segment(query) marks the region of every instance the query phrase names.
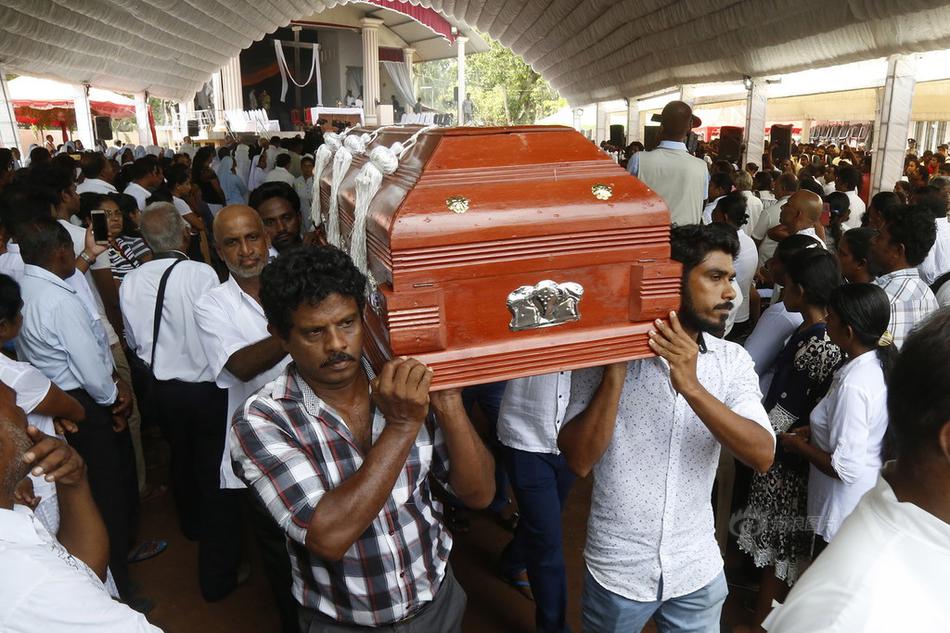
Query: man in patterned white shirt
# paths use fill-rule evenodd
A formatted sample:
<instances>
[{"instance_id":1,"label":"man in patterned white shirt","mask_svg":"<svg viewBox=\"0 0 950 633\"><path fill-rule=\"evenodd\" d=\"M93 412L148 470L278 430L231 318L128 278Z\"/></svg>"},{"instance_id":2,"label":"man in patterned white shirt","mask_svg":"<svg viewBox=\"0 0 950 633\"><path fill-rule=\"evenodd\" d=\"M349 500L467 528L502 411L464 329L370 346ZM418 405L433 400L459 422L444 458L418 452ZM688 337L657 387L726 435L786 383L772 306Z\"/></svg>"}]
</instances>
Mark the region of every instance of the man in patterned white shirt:
<instances>
[{"instance_id":1,"label":"man in patterned white shirt","mask_svg":"<svg viewBox=\"0 0 950 633\"><path fill-rule=\"evenodd\" d=\"M938 308L936 298L928 286L920 277L916 267L922 263L936 240L936 228L934 218L929 208L920 205L883 208L879 211L880 219L877 225L877 233L871 240L871 260L882 273L875 281L887 293L891 308L891 320L888 328L898 349L913 327Z\"/></svg>"},{"instance_id":2,"label":"man in patterned white shirt","mask_svg":"<svg viewBox=\"0 0 950 633\"><path fill-rule=\"evenodd\" d=\"M738 246L735 233L718 226L687 225L672 230L672 257L684 265L680 313L670 313L668 321L657 319L648 341L657 357L573 372L571 400L558 443L572 470L580 476L595 472L585 557L587 572L583 601L583 631L591 633L639 631L652 616L664 631L718 631L721 609L728 592L720 552L715 538L710 500L721 444L758 472L768 471L774 456L775 440L763 405L752 360L742 347L719 338L736 294L731 283Z\"/></svg>"},{"instance_id":3,"label":"man in patterned white shirt","mask_svg":"<svg viewBox=\"0 0 950 633\"><path fill-rule=\"evenodd\" d=\"M384 364L377 378L363 358L361 317L366 280L346 254L333 247L302 247L283 254L262 271L260 297L269 328L293 360L284 373L248 400L233 416L234 468L287 536L294 577L293 594L301 606L298 620L302 632L357 632L373 626L402 631L459 632L466 599L447 562L453 539L442 522L441 504L432 497L429 474L445 483L467 507L487 507L494 495L494 461L467 419L459 389L429 393L432 371L414 359L398 358Z\"/></svg>"}]
</instances>

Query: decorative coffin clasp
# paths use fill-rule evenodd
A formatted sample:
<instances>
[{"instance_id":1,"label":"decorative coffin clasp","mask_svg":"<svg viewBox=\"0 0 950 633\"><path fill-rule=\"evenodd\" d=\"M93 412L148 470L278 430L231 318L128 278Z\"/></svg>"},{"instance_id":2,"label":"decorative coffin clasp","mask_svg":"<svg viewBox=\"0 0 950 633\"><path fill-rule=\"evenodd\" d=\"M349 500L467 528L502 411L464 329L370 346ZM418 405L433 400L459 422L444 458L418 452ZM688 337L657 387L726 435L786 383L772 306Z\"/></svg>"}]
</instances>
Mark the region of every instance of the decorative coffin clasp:
<instances>
[{"instance_id":1,"label":"decorative coffin clasp","mask_svg":"<svg viewBox=\"0 0 950 633\"><path fill-rule=\"evenodd\" d=\"M509 293L507 300L507 306L512 316L509 326L511 331L517 331L555 326L580 319L579 304L585 289L579 284L574 282L557 283L550 280L543 280L532 286L522 286Z\"/></svg>"}]
</instances>

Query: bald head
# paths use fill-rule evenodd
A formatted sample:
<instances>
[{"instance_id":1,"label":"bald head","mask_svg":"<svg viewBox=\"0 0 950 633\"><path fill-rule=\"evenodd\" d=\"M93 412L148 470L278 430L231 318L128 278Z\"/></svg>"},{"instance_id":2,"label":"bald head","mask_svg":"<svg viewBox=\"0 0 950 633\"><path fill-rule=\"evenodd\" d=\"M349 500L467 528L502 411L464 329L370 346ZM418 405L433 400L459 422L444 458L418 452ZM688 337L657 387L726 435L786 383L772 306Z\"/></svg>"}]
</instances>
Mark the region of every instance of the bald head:
<instances>
[{"instance_id":1,"label":"bald head","mask_svg":"<svg viewBox=\"0 0 950 633\"><path fill-rule=\"evenodd\" d=\"M692 110L690 106L684 102L680 101L673 101L666 104L662 111L659 135L662 140L684 141L692 127Z\"/></svg>"},{"instance_id":2,"label":"bald head","mask_svg":"<svg viewBox=\"0 0 950 633\"><path fill-rule=\"evenodd\" d=\"M213 225L216 250L234 277L239 280L248 280L258 278L263 267L267 264L270 244L260 216L252 207L244 205L230 205L223 208L215 218Z\"/></svg>"},{"instance_id":3,"label":"bald head","mask_svg":"<svg viewBox=\"0 0 950 633\"><path fill-rule=\"evenodd\" d=\"M780 218L780 222L795 232L814 226L819 222L823 209L823 202L820 196L813 192L801 189L792 195L782 208Z\"/></svg>"}]
</instances>

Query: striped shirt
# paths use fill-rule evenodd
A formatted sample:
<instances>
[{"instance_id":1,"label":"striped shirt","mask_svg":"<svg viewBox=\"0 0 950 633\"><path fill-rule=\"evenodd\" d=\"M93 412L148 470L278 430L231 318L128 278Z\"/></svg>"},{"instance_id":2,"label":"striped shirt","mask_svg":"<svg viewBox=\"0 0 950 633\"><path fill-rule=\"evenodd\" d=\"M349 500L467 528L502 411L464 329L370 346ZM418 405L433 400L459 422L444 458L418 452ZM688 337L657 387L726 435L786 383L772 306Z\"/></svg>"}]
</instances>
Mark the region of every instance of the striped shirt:
<instances>
[{"instance_id":1,"label":"striped shirt","mask_svg":"<svg viewBox=\"0 0 950 633\"><path fill-rule=\"evenodd\" d=\"M127 273L140 266L143 262L141 258L151 252L142 237L119 236L114 240L117 248L110 246L108 253L114 280L121 282Z\"/></svg>"},{"instance_id":2,"label":"striped shirt","mask_svg":"<svg viewBox=\"0 0 950 633\"><path fill-rule=\"evenodd\" d=\"M306 548L307 528L322 496L347 481L362 465L364 456L342 417L316 395L298 373L293 362L284 373L245 402L232 418L232 457L237 475L243 479L287 536L293 571L293 593L298 602L342 623L369 626L387 625L411 617L433 600L443 580L453 539L441 521L441 503L433 499L428 478L430 473L443 482L448 482L448 451L441 431L432 415L422 427L390 495L373 522L338 562L321 559ZM372 439L375 444L387 422L377 408L372 421ZM364 360L364 369L371 380L374 372Z\"/></svg>"},{"instance_id":3,"label":"striped shirt","mask_svg":"<svg viewBox=\"0 0 950 633\"><path fill-rule=\"evenodd\" d=\"M898 350L914 326L925 319L930 313L938 309L936 298L928 286L920 277L917 268L907 268L880 276L873 282L884 290L889 298L891 313L890 323L888 329L893 337Z\"/></svg>"}]
</instances>

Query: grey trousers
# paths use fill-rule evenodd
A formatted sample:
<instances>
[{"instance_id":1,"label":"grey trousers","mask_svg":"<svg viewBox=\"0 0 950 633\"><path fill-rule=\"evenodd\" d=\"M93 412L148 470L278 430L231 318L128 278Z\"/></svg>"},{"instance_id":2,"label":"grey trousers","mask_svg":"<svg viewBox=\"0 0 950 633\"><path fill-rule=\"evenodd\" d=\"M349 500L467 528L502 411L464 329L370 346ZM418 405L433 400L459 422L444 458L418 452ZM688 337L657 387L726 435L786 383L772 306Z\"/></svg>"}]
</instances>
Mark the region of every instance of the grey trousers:
<instances>
[{"instance_id":1,"label":"grey trousers","mask_svg":"<svg viewBox=\"0 0 950 633\"><path fill-rule=\"evenodd\" d=\"M302 607L298 608L299 633L366 633L370 631L379 631L385 633L460 633L462 621L467 600L465 592L454 577L451 566L447 566L445 577L435 599L413 617L399 622L378 627L372 627L341 623L313 610Z\"/></svg>"}]
</instances>

